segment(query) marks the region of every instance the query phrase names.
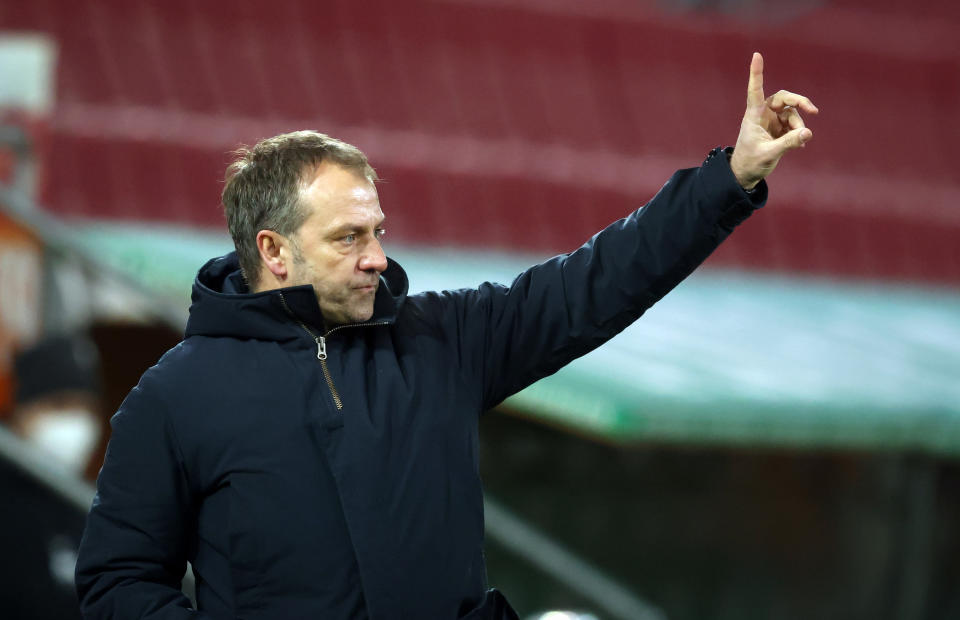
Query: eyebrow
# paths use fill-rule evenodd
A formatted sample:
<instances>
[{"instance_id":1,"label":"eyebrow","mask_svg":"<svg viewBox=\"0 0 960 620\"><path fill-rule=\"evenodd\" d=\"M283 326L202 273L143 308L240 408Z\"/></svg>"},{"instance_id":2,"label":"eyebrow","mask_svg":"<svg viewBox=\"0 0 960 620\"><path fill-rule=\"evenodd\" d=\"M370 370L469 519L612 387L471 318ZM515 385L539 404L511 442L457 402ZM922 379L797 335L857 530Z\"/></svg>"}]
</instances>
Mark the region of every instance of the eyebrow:
<instances>
[{"instance_id":1,"label":"eyebrow","mask_svg":"<svg viewBox=\"0 0 960 620\"><path fill-rule=\"evenodd\" d=\"M338 237L338 236L353 232L360 232L365 230L365 226L352 223L346 223L332 230L328 233L330 237ZM374 227L375 230L382 228L386 218L382 218Z\"/></svg>"}]
</instances>

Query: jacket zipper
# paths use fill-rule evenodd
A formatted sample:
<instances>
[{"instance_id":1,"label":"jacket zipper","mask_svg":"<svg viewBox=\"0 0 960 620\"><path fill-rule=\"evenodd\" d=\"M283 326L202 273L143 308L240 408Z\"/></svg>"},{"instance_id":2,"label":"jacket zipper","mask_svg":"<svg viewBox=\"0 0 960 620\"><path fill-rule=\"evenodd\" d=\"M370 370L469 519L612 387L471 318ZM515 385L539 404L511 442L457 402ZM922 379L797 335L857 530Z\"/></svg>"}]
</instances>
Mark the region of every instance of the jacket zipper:
<instances>
[{"instance_id":1,"label":"jacket zipper","mask_svg":"<svg viewBox=\"0 0 960 620\"><path fill-rule=\"evenodd\" d=\"M326 337L338 330L350 327L355 327L385 325L390 325L386 322L345 324L335 327L329 330L321 336L316 336L312 330L304 323L291 311L286 302L282 292L279 295L284 309L317 344L317 358L320 362L325 379L338 412L343 410L343 402L334 384L327 364Z\"/></svg>"}]
</instances>

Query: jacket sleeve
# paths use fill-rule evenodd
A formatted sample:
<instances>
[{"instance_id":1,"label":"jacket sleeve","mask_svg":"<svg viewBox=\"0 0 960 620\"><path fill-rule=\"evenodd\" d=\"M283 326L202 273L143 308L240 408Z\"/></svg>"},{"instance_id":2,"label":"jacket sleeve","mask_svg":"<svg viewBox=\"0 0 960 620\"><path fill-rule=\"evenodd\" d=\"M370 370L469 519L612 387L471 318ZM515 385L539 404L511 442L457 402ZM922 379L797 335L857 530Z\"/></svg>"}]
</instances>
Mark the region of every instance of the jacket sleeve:
<instances>
[{"instance_id":1,"label":"jacket sleeve","mask_svg":"<svg viewBox=\"0 0 960 620\"><path fill-rule=\"evenodd\" d=\"M146 376L126 399L111 421L112 433L103 467L97 480L97 491L80 545L76 570L76 583L82 614L87 619L144 619L159 620L186 618L201 619L209 617L191 609L190 602L180 589L186 566L190 522L194 519L190 494L176 440L161 402L144 387Z\"/></svg>"},{"instance_id":2,"label":"jacket sleeve","mask_svg":"<svg viewBox=\"0 0 960 620\"><path fill-rule=\"evenodd\" d=\"M459 292L447 299L457 306L455 312L460 347L459 358L472 376L482 376L482 405L485 410L595 348L627 327L699 266L733 229L766 201L767 190L765 182L749 195L738 185L729 166L728 151L714 149L701 167L677 171L649 203L622 220L613 223L573 253L556 257L522 272L509 287L487 283L475 290Z\"/></svg>"}]
</instances>

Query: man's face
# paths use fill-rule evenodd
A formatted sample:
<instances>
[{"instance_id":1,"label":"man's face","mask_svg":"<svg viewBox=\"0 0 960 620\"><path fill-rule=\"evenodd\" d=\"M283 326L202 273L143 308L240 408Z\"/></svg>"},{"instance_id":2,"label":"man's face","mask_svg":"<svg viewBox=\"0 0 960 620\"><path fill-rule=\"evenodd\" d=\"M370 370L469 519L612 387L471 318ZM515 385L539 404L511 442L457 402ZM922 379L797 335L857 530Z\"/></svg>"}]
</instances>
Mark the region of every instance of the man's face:
<instances>
[{"instance_id":1,"label":"man's face","mask_svg":"<svg viewBox=\"0 0 960 620\"><path fill-rule=\"evenodd\" d=\"M363 322L371 318L380 275L387 267L387 261L380 244L384 221L375 186L362 176L333 163L322 163L315 176L302 191L300 198L309 215L291 239L293 259L289 267L289 286L311 284L315 290L323 316L328 325Z\"/></svg>"}]
</instances>

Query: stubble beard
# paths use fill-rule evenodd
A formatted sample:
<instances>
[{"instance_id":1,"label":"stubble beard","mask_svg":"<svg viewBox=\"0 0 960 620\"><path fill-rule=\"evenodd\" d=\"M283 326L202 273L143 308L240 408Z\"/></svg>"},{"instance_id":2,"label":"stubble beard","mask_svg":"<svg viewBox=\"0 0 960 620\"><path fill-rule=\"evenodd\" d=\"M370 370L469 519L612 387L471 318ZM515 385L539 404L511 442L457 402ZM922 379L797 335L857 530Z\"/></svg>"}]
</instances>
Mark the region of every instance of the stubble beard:
<instances>
[{"instance_id":1,"label":"stubble beard","mask_svg":"<svg viewBox=\"0 0 960 620\"><path fill-rule=\"evenodd\" d=\"M372 294L350 287L346 285L331 287L321 279L320 275L313 266L307 263L298 247L293 245L293 260L298 272L301 276L294 285L310 284L313 289L320 309L328 328L338 325L364 322L372 317L376 291ZM360 299L369 295L369 299Z\"/></svg>"}]
</instances>

